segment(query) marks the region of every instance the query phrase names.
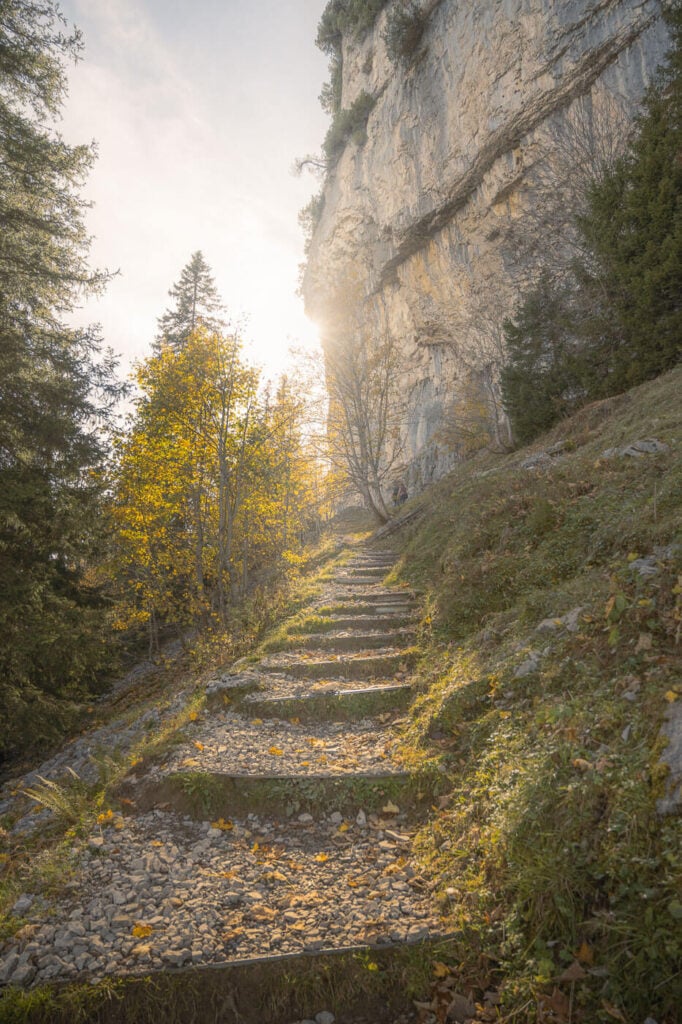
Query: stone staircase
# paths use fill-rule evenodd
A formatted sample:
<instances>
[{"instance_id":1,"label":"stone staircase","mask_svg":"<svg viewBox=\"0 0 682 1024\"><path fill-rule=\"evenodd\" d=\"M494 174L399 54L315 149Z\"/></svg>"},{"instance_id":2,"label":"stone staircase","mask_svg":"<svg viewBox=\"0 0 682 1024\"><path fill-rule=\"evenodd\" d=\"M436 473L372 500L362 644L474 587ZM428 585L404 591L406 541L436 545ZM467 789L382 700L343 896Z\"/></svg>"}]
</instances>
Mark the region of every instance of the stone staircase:
<instances>
[{"instance_id":1,"label":"stone staircase","mask_svg":"<svg viewBox=\"0 0 682 1024\"><path fill-rule=\"evenodd\" d=\"M24 986L53 981L132 977L144 974L161 979L181 968L189 974L219 968L229 973L233 1003L239 987L234 974L257 959L271 972L292 971L292 959L331 956L364 949L389 951L436 937L440 927L429 884L411 860L413 829L434 795L399 764L391 727L410 701L410 671L415 659L415 597L411 592L382 584L394 556L362 549L335 575L310 613L313 623L324 617L325 630L296 635L291 648L265 656L256 664L241 664L209 686L207 704L158 761L135 767L119 792L122 813L105 812L79 863L73 886L43 916L32 912L30 941L0 948L0 980ZM302 1000L294 1005L300 1018L325 1009ZM251 1021L247 1007L240 1005L230 1019ZM371 1020L390 1019L375 1008Z\"/></svg>"}]
</instances>

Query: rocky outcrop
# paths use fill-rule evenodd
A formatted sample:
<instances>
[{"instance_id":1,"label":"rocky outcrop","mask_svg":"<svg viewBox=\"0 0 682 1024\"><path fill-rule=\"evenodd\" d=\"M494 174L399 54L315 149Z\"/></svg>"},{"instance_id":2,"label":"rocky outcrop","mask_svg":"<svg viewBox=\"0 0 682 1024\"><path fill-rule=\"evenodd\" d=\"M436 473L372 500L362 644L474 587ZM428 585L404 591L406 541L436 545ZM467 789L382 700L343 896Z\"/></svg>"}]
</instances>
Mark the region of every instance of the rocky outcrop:
<instances>
[{"instance_id":1,"label":"rocky outcrop","mask_svg":"<svg viewBox=\"0 0 682 1024\"><path fill-rule=\"evenodd\" d=\"M339 334L339 291L349 280L360 297L360 321L366 337L395 338L401 350L405 461L410 465L413 485L440 476L457 456L458 447L447 428L450 409L469 370L466 349L470 335L461 325L486 301L500 321L512 306L528 267L510 242L509 226L526 218L534 203L532 180L554 126L579 109L585 118L610 95L632 115L665 52L667 37L659 0L463 0L421 1L427 24L417 54L408 68L390 63L384 38L392 0L363 38L344 38L342 104L345 109L365 90L375 98L364 143L350 141L326 181L322 214L313 237L303 287L308 314L319 323L324 342Z\"/></svg>"}]
</instances>

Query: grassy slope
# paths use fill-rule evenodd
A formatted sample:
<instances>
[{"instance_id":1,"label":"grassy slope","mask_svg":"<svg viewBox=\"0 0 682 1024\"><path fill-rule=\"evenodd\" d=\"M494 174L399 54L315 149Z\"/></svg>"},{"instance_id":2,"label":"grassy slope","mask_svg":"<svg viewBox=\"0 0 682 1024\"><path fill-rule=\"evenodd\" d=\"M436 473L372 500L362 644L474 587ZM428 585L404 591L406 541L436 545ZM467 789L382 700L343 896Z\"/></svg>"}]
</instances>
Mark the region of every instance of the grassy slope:
<instances>
[{"instance_id":1,"label":"grassy slope","mask_svg":"<svg viewBox=\"0 0 682 1024\"><path fill-rule=\"evenodd\" d=\"M626 394L587 408L532 446L533 453L561 440L569 441L566 452L545 471L520 468L529 451L465 463L428 493L427 513L403 540L403 557L396 574L426 594L421 692L404 735L404 758L415 765L434 758L447 774L452 794L420 835L422 857L439 878L443 903L463 938L455 953L465 982L480 990L504 977L502 1002L525 1020L576 1020L676 1021L682 1003L681 850L680 815L659 819L654 806L663 786L658 733L664 711L680 688L681 550L661 561L657 575L642 580L629 563L679 539L682 498L682 370ZM653 436L671 446L666 454L602 459L603 450ZM540 620L561 615L580 605L579 632L536 633ZM514 671L533 651L542 653L538 670L518 679Z\"/></svg>"}]
</instances>

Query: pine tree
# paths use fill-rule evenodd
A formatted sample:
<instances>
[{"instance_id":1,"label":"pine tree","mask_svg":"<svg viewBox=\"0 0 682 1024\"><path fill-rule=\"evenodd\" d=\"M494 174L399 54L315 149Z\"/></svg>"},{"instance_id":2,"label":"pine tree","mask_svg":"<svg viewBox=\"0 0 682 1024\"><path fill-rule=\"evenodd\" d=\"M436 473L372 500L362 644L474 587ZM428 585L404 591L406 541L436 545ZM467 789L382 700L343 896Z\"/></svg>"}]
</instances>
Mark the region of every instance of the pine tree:
<instances>
[{"instance_id":1,"label":"pine tree","mask_svg":"<svg viewBox=\"0 0 682 1024\"><path fill-rule=\"evenodd\" d=\"M224 321L218 316L224 309L208 264L201 251L196 251L182 271L179 280L169 291L169 295L174 301L174 306L166 311L158 321L159 332L156 345L157 350L165 344L177 350L182 348L197 327L202 326L210 332L219 333L224 326Z\"/></svg>"},{"instance_id":2,"label":"pine tree","mask_svg":"<svg viewBox=\"0 0 682 1024\"><path fill-rule=\"evenodd\" d=\"M568 293L554 284L548 275L543 275L537 285L527 293L512 319L507 320L504 326L509 360L501 373L501 390L506 411L510 419L515 440L522 444L531 440L571 409L572 401L576 399L578 385L573 362L575 358L572 339L574 329Z\"/></svg>"},{"instance_id":3,"label":"pine tree","mask_svg":"<svg viewBox=\"0 0 682 1024\"><path fill-rule=\"evenodd\" d=\"M593 295L599 312L587 326L589 347L601 347L607 355L608 371L594 378L593 395L607 394L633 386L673 367L680 358L682 331L682 162L679 157L682 137L682 4L677 3L668 16L673 42L671 53L647 97L630 150L606 179L593 185L586 214L579 221L579 227L592 259L578 271L586 296Z\"/></svg>"},{"instance_id":4,"label":"pine tree","mask_svg":"<svg viewBox=\"0 0 682 1024\"><path fill-rule=\"evenodd\" d=\"M54 725L58 718L56 698L94 676L103 659L104 647L98 632L102 616L99 598L89 576L90 561L98 545L99 470L105 456L101 424L117 395L111 359L99 359L99 339L93 331L68 329L63 320L84 293L102 287L107 275L90 272L86 264L88 240L82 220L86 206L78 191L95 155L91 147L67 145L52 127L64 99L66 82L65 60L77 58L82 44L78 32L67 35L56 0L4 0L0 5L0 632L4 638L0 658L0 720L1 748L10 743L5 721L13 721L12 737L21 744ZM52 710L41 718L40 709L51 703Z\"/></svg>"}]
</instances>

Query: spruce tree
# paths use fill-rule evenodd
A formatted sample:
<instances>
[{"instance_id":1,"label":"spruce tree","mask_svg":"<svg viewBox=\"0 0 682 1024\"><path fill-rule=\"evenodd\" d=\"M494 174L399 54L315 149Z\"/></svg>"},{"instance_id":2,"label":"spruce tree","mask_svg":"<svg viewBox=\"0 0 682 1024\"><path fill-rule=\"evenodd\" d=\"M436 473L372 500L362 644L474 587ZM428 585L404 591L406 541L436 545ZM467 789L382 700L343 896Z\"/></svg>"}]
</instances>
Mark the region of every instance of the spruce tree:
<instances>
[{"instance_id":1,"label":"spruce tree","mask_svg":"<svg viewBox=\"0 0 682 1024\"><path fill-rule=\"evenodd\" d=\"M0 756L12 739L22 745L58 720L57 699L96 673L105 652L100 636L101 602L88 576L90 560L98 544L99 474L105 454L100 427L116 395L110 359L99 359L99 339L94 331L68 328L63 320L85 293L102 287L107 275L90 273L86 260L88 247L79 188L94 156L91 146L69 147L53 128L65 94L65 60L78 58L81 45L79 33L66 34L64 20L55 0L2 0L0 7L0 633L3 638L0 663Z\"/></svg>"},{"instance_id":2,"label":"spruce tree","mask_svg":"<svg viewBox=\"0 0 682 1024\"><path fill-rule=\"evenodd\" d=\"M201 325L211 333L219 333L224 326L224 322L219 315L224 309L208 264L201 251L196 251L182 271L178 282L168 292L175 304L158 319L157 351L165 344L177 350L182 350L192 332Z\"/></svg>"},{"instance_id":3,"label":"spruce tree","mask_svg":"<svg viewBox=\"0 0 682 1024\"><path fill-rule=\"evenodd\" d=\"M588 302L591 295L598 314L586 322L585 341L590 348L603 349L602 367L608 362L608 372L595 375L590 392L596 397L636 385L675 366L682 350L682 162L680 156L682 141L682 5L677 3L668 14L673 44L670 54L648 94L630 150L608 177L593 186L586 215L579 219L579 228L592 258L577 271Z\"/></svg>"}]
</instances>

